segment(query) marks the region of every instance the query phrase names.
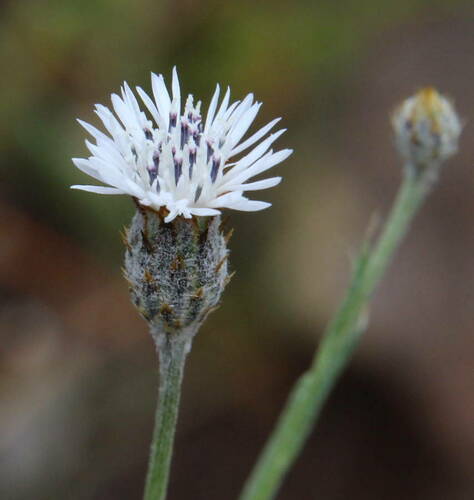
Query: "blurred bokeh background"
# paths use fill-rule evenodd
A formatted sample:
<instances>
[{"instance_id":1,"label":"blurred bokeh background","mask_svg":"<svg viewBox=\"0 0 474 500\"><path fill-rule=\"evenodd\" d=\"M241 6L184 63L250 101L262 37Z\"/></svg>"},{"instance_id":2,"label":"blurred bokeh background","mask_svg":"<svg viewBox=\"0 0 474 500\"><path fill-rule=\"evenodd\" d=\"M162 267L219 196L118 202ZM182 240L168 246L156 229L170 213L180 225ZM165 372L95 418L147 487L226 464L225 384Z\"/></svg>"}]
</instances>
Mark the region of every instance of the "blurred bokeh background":
<instances>
[{"instance_id":1,"label":"blurred bokeh background","mask_svg":"<svg viewBox=\"0 0 474 500\"><path fill-rule=\"evenodd\" d=\"M317 428L280 493L281 500L474 499L474 145L471 121L474 116L474 10L471 0L326 1L109 0L5 0L0 11L0 371L0 499L123 500L141 498L156 395L157 363L146 326L131 306L120 270L123 253L118 231L129 222L134 207L127 197L105 197L69 190L68 185L88 180L69 160L86 154L85 133L75 121L76 116L97 123L91 107L97 102L107 104L123 80L149 88L150 70L170 76L172 66L177 64L183 87L208 103L215 83L230 84L235 99L252 90L264 104L255 127L281 115L288 131L279 141L280 147L293 147L296 153L278 169L285 182L260 197L273 203L272 209L254 214L232 213L231 266L238 272L226 291L222 307L210 317L197 338L188 363L170 489L170 499L218 500L235 498L296 377L307 367L323 328L347 284L351 260L373 213L385 214L399 182L400 170L390 135L389 112L403 98L427 83L452 96L466 124L459 153L443 171L441 181L416 221L375 299L371 324L354 359L328 403Z\"/></svg>"}]
</instances>

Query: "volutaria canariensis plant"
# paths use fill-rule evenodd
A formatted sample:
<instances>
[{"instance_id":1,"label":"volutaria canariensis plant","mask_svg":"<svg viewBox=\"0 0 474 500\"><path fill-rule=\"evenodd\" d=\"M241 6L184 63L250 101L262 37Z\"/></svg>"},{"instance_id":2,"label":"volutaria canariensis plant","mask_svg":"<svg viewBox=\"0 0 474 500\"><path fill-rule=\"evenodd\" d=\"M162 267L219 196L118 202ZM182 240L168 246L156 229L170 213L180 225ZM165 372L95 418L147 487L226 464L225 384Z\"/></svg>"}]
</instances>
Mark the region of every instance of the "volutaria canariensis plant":
<instances>
[{"instance_id":1,"label":"volutaria canariensis plant","mask_svg":"<svg viewBox=\"0 0 474 500\"><path fill-rule=\"evenodd\" d=\"M165 499L185 360L191 348L192 341L206 317L219 304L223 290L229 280L227 239L222 228L220 213L222 208L255 212L270 207L268 202L250 200L244 196L245 192L273 187L281 181L281 177L251 180L286 159L292 152L288 149L273 152L271 146L285 130L269 134L280 119L276 119L242 141L261 107L252 94L231 104L229 88L219 103L220 87L216 88L204 117L199 102L189 95L183 105L177 72L174 68L172 78L172 95L168 93L163 76L152 74L153 99L140 88L136 89L141 105L127 83L123 84L120 95L112 94L112 109L97 104L95 111L105 128L106 134L86 122L79 121L96 142L85 141L91 155L88 159L73 159L79 169L108 186L71 186L77 189L103 194L128 194L135 200L137 211L125 235L125 276L128 282L132 301L148 324L160 357L160 378L158 402L145 494L147 500Z\"/></svg>"},{"instance_id":2,"label":"volutaria canariensis plant","mask_svg":"<svg viewBox=\"0 0 474 500\"><path fill-rule=\"evenodd\" d=\"M218 85L203 119L200 102L189 95L182 106L178 75L174 68L172 78L172 94L168 93L163 77L152 74L153 98L137 86L142 105L125 82L120 95L112 94L112 110L99 104L95 110L107 133L81 121L96 143L86 141L91 157L72 160L78 168L106 186L71 186L98 194L126 194L134 199L137 209L125 236L125 273L133 303L148 324L159 355L160 377L158 401L144 500L163 500L166 496L184 365L194 337L207 316L220 302L222 293L229 279L227 236L223 231L220 216L221 208L256 212L271 204L246 198L244 192L274 187L282 178L252 179L286 159L293 151L286 149L275 152L270 147L284 130L269 135L278 118L243 140L261 106L251 94L231 105L229 88L219 103L220 90ZM364 241L346 296L327 327L312 364L296 383L270 437L242 491L240 500L261 500L274 498L286 474L301 450L318 417L320 410L368 323L368 306L374 291L416 213L438 176L442 163L456 151L461 126L451 103L434 89L426 88L402 103L393 116L396 143L403 162L403 179L392 209L377 238Z\"/></svg>"}]
</instances>

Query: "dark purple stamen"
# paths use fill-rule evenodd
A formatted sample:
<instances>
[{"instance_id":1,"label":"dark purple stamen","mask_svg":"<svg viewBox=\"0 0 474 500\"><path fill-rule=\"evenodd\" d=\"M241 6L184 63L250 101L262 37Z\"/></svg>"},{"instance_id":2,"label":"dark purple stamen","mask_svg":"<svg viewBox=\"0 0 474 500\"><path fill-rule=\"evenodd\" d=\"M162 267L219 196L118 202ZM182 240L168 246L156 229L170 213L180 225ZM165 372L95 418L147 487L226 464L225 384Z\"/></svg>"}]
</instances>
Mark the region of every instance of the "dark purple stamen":
<instances>
[{"instance_id":1,"label":"dark purple stamen","mask_svg":"<svg viewBox=\"0 0 474 500\"><path fill-rule=\"evenodd\" d=\"M182 173L182 168L183 162L182 158L180 158L174 160L175 180L176 185L177 185Z\"/></svg>"},{"instance_id":2,"label":"dark purple stamen","mask_svg":"<svg viewBox=\"0 0 474 500\"><path fill-rule=\"evenodd\" d=\"M193 167L196 162L197 156L197 149L195 148L190 148L189 155L189 179L193 178L192 177Z\"/></svg>"},{"instance_id":3,"label":"dark purple stamen","mask_svg":"<svg viewBox=\"0 0 474 500\"><path fill-rule=\"evenodd\" d=\"M158 171L160 160L160 153L157 151L156 150L153 154L153 157L152 157L154 165Z\"/></svg>"},{"instance_id":4,"label":"dark purple stamen","mask_svg":"<svg viewBox=\"0 0 474 500\"><path fill-rule=\"evenodd\" d=\"M181 125L181 150L183 149L185 144L188 142L189 136L189 127L187 123L183 122Z\"/></svg>"},{"instance_id":5,"label":"dark purple stamen","mask_svg":"<svg viewBox=\"0 0 474 500\"><path fill-rule=\"evenodd\" d=\"M149 175L150 183L151 184L153 183L156 178L158 174L158 168L153 165L154 166L148 166L147 169Z\"/></svg>"},{"instance_id":6,"label":"dark purple stamen","mask_svg":"<svg viewBox=\"0 0 474 500\"><path fill-rule=\"evenodd\" d=\"M207 158L206 163L208 163L211 157L214 152L214 150L209 142L207 144Z\"/></svg>"},{"instance_id":7,"label":"dark purple stamen","mask_svg":"<svg viewBox=\"0 0 474 500\"><path fill-rule=\"evenodd\" d=\"M149 129L145 129L144 131L145 137L148 140L152 140L153 136L151 131Z\"/></svg>"},{"instance_id":8,"label":"dark purple stamen","mask_svg":"<svg viewBox=\"0 0 474 500\"><path fill-rule=\"evenodd\" d=\"M189 149L189 159L190 165L194 165L196 163L197 155L197 149L193 147Z\"/></svg>"},{"instance_id":9,"label":"dark purple stamen","mask_svg":"<svg viewBox=\"0 0 474 500\"><path fill-rule=\"evenodd\" d=\"M210 175L212 183L214 183L216 180L219 168L221 162L220 159L213 157L212 165Z\"/></svg>"},{"instance_id":10,"label":"dark purple stamen","mask_svg":"<svg viewBox=\"0 0 474 500\"><path fill-rule=\"evenodd\" d=\"M199 131L195 131L193 134L193 138L197 146L199 147L201 138L200 132Z\"/></svg>"},{"instance_id":11,"label":"dark purple stamen","mask_svg":"<svg viewBox=\"0 0 474 500\"><path fill-rule=\"evenodd\" d=\"M195 194L194 202L196 203L198 200L202 192L202 187L201 185L197 187Z\"/></svg>"},{"instance_id":12,"label":"dark purple stamen","mask_svg":"<svg viewBox=\"0 0 474 500\"><path fill-rule=\"evenodd\" d=\"M176 126L177 120L177 114L175 113L170 113L169 129L168 132L170 133L173 127L174 128Z\"/></svg>"}]
</instances>

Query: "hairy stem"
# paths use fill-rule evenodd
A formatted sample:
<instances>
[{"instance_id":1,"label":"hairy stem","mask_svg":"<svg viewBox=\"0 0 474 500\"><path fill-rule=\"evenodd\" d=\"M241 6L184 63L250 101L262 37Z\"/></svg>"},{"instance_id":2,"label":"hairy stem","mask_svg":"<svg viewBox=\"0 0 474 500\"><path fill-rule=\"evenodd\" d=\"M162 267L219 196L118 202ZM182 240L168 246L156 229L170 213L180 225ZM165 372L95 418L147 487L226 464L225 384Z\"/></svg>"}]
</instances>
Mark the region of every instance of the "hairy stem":
<instances>
[{"instance_id":1,"label":"hairy stem","mask_svg":"<svg viewBox=\"0 0 474 500\"><path fill-rule=\"evenodd\" d=\"M404 236L414 215L424 199L431 181L426 177L407 171L387 221L373 249L367 246L360 255L346 295L334 318L327 326L320 346L308 371L302 375L295 385L280 416L275 428L261 454L254 469L245 485L240 500L265 500L274 498L286 474L299 454L319 415L322 407L327 397L347 363L357 343L359 336L365 329L367 321L367 311L370 300L394 253Z\"/></svg>"},{"instance_id":2,"label":"hairy stem","mask_svg":"<svg viewBox=\"0 0 474 500\"><path fill-rule=\"evenodd\" d=\"M144 496L144 500L164 500L166 496L178 411L182 381L186 357L190 344L190 338L186 336L164 335L158 345L158 349L160 361L160 376L158 402L155 418L155 424L152 442Z\"/></svg>"}]
</instances>

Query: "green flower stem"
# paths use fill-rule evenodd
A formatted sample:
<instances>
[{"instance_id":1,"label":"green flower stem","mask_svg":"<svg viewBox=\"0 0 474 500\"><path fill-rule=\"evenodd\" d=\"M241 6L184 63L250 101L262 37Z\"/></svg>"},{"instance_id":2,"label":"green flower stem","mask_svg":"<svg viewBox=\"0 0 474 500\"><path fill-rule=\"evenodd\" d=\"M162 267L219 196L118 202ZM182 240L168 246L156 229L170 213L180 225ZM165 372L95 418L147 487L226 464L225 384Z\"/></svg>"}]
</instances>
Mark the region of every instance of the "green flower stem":
<instances>
[{"instance_id":1,"label":"green flower stem","mask_svg":"<svg viewBox=\"0 0 474 500\"><path fill-rule=\"evenodd\" d=\"M295 384L279 420L241 494L240 500L265 500L274 498L286 474L297 457L313 427L327 397L347 363L357 343L359 336L365 329L367 322L367 313L369 302L395 251L406 233L412 219L425 197L431 183L428 175L416 175L413 169L406 169L404 180L398 193L389 217L382 232L373 248L367 243L358 260L346 296L332 321L328 324L321 343L310 368Z\"/></svg>"},{"instance_id":2,"label":"green flower stem","mask_svg":"<svg viewBox=\"0 0 474 500\"><path fill-rule=\"evenodd\" d=\"M166 496L174 439L180 396L181 386L186 358L190 345L190 337L186 335L171 335L163 334L158 346L160 366L160 377L158 403L155 418L155 426L152 440L150 457L144 496L144 500L164 500Z\"/></svg>"}]
</instances>

